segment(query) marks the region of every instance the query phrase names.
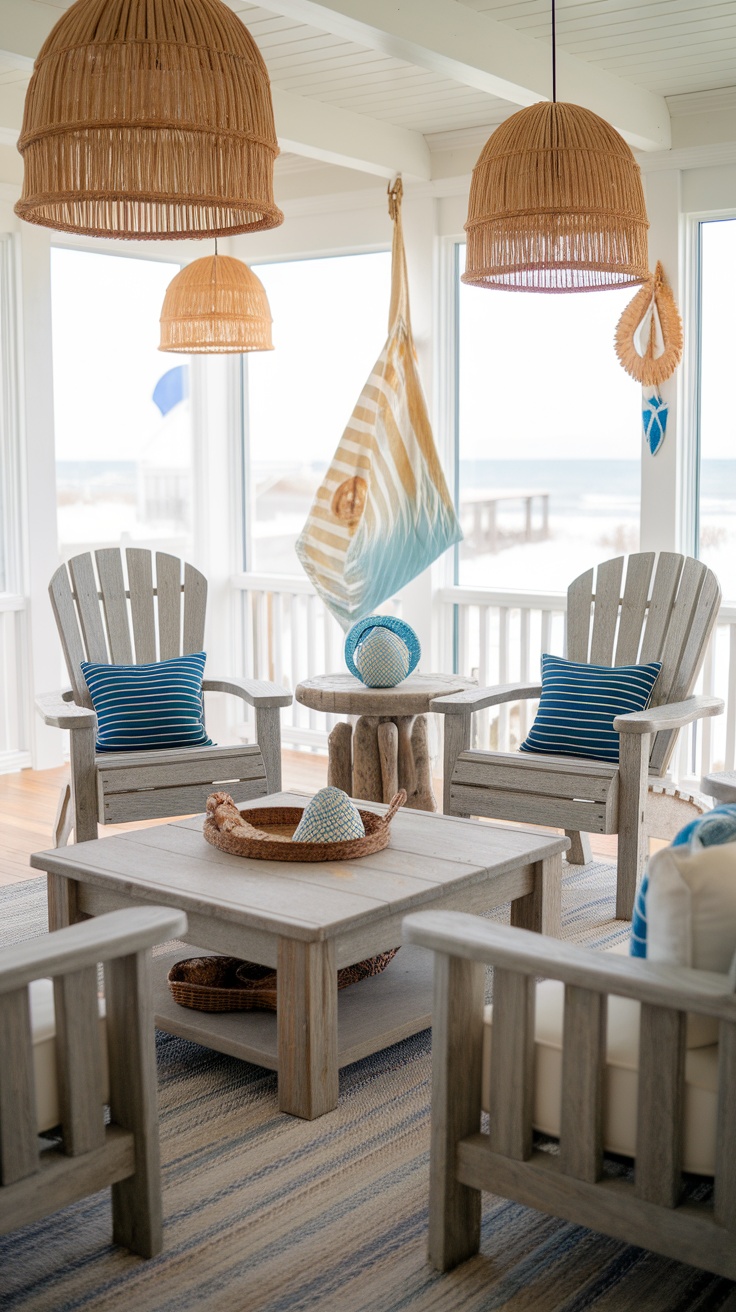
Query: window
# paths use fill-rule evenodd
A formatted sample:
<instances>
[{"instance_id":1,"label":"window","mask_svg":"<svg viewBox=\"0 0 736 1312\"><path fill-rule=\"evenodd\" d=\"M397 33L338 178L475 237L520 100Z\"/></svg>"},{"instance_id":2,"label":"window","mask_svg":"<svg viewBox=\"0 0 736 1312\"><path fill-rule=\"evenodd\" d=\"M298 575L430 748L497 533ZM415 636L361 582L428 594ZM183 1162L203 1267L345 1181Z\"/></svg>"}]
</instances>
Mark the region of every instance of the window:
<instances>
[{"instance_id":1,"label":"window","mask_svg":"<svg viewBox=\"0 0 736 1312\"><path fill-rule=\"evenodd\" d=\"M700 267L699 532L699 556L713 569L720 581L725 600L733 601L736 596L736 452L731 381L736 343L733 321L733 308L736 303L736 218L704 222L699 225Z\"/></svg>"},{"instance_id":2,"label":"window","mask_svg":"<svg viewBox=\"0 0 736 1312\"><path fill-rule=\"evenodd\" d=\"M304 524L315 493L386 337L390 294L390 253L378 253L287 262L258 266L256 271L265 286L273 317L274 351L247 357L249 458L246 568L260 572L302 574L293 546Z\"/></svg>"},{"instance_id":3,"label":"window","mask_svg":"<svg viewBox=\"0 0 736 1312\"><path fill-rule=\"evenodd\" d=\"M458 281L458 507L465 537L458 550L458 582L491 588L562 592L578 573L603 559L639 549L641 423L640 386L623 371L612 347L616 324L633 292L611 290L575 295L517 294L465 286ZM465 247L458 247L458 276L464 266Z\"/></svg>"},{"instance_id":4,"label":"window","mask_svg":"<svg viewBox=\"0 0 736 1312\"><path fill-rule=\"evenodd\" d=\"M63 557L103 546L142 545L191 558L193 495L190 399L188 357L158 352L159 318L166 286L181 267L177 264L63 248L51 248L51 271L55 432L60 551Z\"/></svg>"},{"instance_id":5,"label":"window","mask_svg":"<svg viewBox=\"0 0 736 1312\"><path fill-rule=\"evenodd\" d=\"M23 577L20 458L20 429L18 418L17 334L13 238L8 234L0 234L0 771L20 768L30 762L27 753L29 735L27 708L27 673L29 662Z\"/></svg>"}]
</instances>

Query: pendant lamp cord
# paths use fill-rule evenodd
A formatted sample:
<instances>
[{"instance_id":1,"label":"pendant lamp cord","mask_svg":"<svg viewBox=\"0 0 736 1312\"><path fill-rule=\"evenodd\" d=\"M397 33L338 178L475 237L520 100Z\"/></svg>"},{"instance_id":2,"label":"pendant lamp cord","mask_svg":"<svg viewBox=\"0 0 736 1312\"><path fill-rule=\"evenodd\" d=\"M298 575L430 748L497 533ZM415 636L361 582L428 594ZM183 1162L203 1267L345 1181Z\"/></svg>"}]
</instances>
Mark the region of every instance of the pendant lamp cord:
<instances>
[{"instance_id":1,"label":"pendant lamp cord","mask_svg":"<svg viewBox=\"0 0 736 1312\"><path fill-rule=\"evenodd\" d=\"M215 257L217 257L218 251L217 235L214 239L215 245Z\"/></svg>"},{"instance_id":2,"label":"pendant lamp cord","mask_svg":"<svg viewBox=\"0 0 736 1312\"><path fill-rule=\"evenodd\" d=\"M557 98L556 42L556 23L555 0L551 0L551 24L552 46L552 101L556 104Z\"/></svg>"}]
</instances>

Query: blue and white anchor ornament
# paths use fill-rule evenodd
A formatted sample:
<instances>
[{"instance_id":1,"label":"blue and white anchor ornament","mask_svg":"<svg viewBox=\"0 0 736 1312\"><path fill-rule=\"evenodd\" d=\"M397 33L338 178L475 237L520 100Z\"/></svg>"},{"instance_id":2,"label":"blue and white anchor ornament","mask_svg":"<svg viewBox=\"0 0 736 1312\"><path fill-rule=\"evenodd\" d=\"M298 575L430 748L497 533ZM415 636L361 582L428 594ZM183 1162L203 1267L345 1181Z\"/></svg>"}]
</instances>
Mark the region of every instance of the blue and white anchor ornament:
<instances>
[{"instance_id":1,"label":"blue and white anchor ornament","mask_svg":"<svg viewBox=\"0 0 736 1312\"><path fill-rule=\"evenodd\" d=\"M644 437L647 443L652 456L656 455L665 438L669 407L657 390L648 392L644 388L642 396L642 416Z\"/></svg>"}]
</instances>

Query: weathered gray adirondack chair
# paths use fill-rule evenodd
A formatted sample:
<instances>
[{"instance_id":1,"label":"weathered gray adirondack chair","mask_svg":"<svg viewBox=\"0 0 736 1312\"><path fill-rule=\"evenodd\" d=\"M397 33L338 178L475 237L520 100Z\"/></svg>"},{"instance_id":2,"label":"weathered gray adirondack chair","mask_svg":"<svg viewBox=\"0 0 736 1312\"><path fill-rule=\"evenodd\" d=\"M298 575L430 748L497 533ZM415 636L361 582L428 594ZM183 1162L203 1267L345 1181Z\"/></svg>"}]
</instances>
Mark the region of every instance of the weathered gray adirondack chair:
<instances>
[{"instance_id":1,"label":"weathered gray adirondack chair","mask_svg":"<svg viewBox=\"0 0 736 1312\"><path fill-rule=\"evenodd\" d=\"M403 920L403 940L434 950L429 1236L429 1260L439 1270L448 1270L479 1251L482 1190L736 1280L736 1000L733 965L729 975L612 955L456 912L424 911ZM711 1095L714 1199L680 1204L686 1130L686 1057L687 1014L719 1021L718 1052L705 1048L718 1075ZM607 1010L610 996L639 1001L637 1084L628 1125L635 1144L634 1180L604 1174L604 1134L608 1108ZM564 982L559 1109L559 1154L535 1149L532 1136L536 1090L549 1069L535 1061L536 978ZM494 1000L488 1065L483 1071L485 966L494 967ZM481 1105L489 1112L488 1132L482 1130Z\"/></svg>"},{"instance_id":2,"label":"weathered gray adirondack chair","mask_svg":"<svg viewBox=\"0 0 736 1312\"><path fill-rule=\"evenodd\" d=\"M114 1241L147 1258L156 1255L162 1248L162 1215L153 1006L150 978L152 946L187 932L187 916L171 908L149 906L116 911L3 950L0 978L0 1234L12 1231L111 1185ZM28 985L48 986L53 979L56 1051L56 1079L43 1062L38 1063L39 1087L34 1072L34 1035ZM104 963L106 1044L102 1044L98 1004L98 963ZM63 1142L42 1151L38 1135L47 1133L59 1120ZM109 1124L105 1125L104 1102L110 1106Z\"/></svg>"},{"instance_id":3,"label":"weathered gray adirondack chair","mask_svg":"<svg viewBox=\"0 0 736 1312\"><path fill-rule=\"evenodd\" d=\"M697 718L719 714L725 704L716 697L691 695L719 609L720 588L714 574L699 561L674 553L642 553L612 559L579 576L569 587L567 597L567 657L573 661L610 666L662 661L650 709L617 717L613 725L620 735L620 765L562 756L470 750L472 711L540 695L540 682L473 689L435 699L431 710L445 714L444 811L449 814L482 816L564 828L573 842L567 860L584 865L591 859L588 833L618 833L617 918L631 918L637 880L646 860L649 835L668 838L697 811L693 807L677 808L662 781L680 728Z\"/></svg>"},{"instance_id":4,"label":"weathered gray adirondack chair","mask_svg":"<svg viewBox=\"0 0 736 1312\"><path fill-rule=\"evenodd\" d=\"M127 587L123 571L123 553L118 549L104 549L74 557L54 573L49 589L72 689L37 698L37 708L47 724L70 730L71 786L63 790L54 832L56 847L65 844L73 827L77 843L97 837L97 825L194 813L204 809L207 796L215 786L223 786L239 800L249 800L281 789L280 707L290 705L293 696L281 686L262 680L205 677L203 690L230 692L255 707L257 743L248 744L95 754L96 718L80 664L84 660L114 664L142 664L203 651L207 581L197 569L174 556L156 552L154 577L152 552L143 548L126 549Z\"/></svg>"}]
</instances>

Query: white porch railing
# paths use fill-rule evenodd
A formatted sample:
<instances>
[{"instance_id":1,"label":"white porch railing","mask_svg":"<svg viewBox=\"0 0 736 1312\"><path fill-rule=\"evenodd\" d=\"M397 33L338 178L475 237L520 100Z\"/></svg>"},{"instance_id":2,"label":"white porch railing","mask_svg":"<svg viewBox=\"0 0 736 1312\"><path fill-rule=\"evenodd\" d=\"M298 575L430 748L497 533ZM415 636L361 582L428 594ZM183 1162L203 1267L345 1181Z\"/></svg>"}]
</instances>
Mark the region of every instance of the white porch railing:
<instances>
[{"instance_id":1,"label":"white porch railing","mask_svg":"<svg viewBox=\"0 0 736 1312\"><path fill-rule=\"evenodd\" d=\"M563 655L566 594L526 593L468 587L446 587L435 592L438 667L476 678L481 686L533 679L538 675L543 650ZM241 573L233 581L239 595L244 675L275 680L292 690L300 680L343 668L343 632L315 594L307 578ZM736 607L722 607L715 633L709 646L698 690L725 698L726 714L689 727L681 734L671 768L675 780L684 787L698 789L701 776L710 770L736 768ZM526 734L536 710L535 702L521 702L485 710L474 717L473 746L513 750ZM339 717L323 715L296 704L283 717L284 745L325 748L327 735ZM391 613L400 613L396 600L384 608Z\"/></svg>"},{"instance_id":2,"label":"white porch railing","mask_svg":"<svg viewBox=\"0 0 736 1312\"><path fill-rule=\"evenodd\" d=\"M539 673L541 652L564 653L565 594L516 593L450 586L436 594L436 600L444 612L439 624L441 634L456 633L457 673L476 678L481 686L533 679ZM722 697L726 703L725 715L695 723L681 733L670 769L675 781L685 788L698 790L702 775L712 770L734 769L736 754L736 607L723 606L707 652L697 691ZM474 746L513 750L525 736L536 709L535 702L521 702L483 711L474 718Z\"/></svg>"},{"instance_id":3,"label":"white porch railing","mask_svg":"<svg viewBox=\"0 0 736 1312\"><path fill-rule=\"evenodd\" d=\"M244 676L274 680L293 691L298 683L321 674L343 670L344 633L305 577L245 573L234 577L233 584L240 595L241 646ZM285 745L325 748L328 734L340 717L308 709L295 702L282 716L282 738ZM381 609L384 613L399 614L400 608L397 602L388 602Z\"/></svg>"},{"instance_id":4,"label":"white porch railing","mask_svg":"<svg viewBox=\"0 0 736 1312\"><path fill-rule=\"evenodd\" d=\"M488 590L471 587L447 587L435 594L435 605L440 608L438 629L446 667L451 669L454 649L456 673L475 678L480 686L531 680L538 676L542 651L562 652L564 641L564 619L566 599L564 594L520 594L502 590ZM523 740L534 717L537 703L525 701L483 710L473 718L473 746L511 751Z\"/></svg>"}]
</instances>

